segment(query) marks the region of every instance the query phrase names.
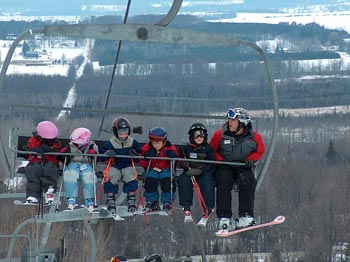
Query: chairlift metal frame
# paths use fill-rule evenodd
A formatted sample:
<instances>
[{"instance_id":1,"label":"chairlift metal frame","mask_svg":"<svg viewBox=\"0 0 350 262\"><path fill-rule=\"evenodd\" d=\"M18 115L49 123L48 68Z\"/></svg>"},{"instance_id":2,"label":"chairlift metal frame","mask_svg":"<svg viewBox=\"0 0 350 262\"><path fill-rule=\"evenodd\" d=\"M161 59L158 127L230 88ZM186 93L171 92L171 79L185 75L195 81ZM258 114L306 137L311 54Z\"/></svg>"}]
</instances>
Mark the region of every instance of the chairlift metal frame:
<instances>
[{"instance_id":1,"label":"chairlift metal frame","mask_svg":"<svg viewBox=\"0 0 350 262\"><path fill-rule=\"evenodd\" d=\"M277 90L274 82L271 65L266 55L262 49L254 43L241 39L237 36L198 32L191 30L170 28L166 27L176 16L182 4L182 0L174 0L172 5L169 11L163 19L153 25L139 24L129 24L119 25L115 24L101 25L48 25L41 29L35 29L24 32L17 37L13 42L9 50L3 65L0 76L0 92L6 78L6 73L15 49L20 42L26 38L36 34L42 34L46 36L53 36L115 40L154 43L177 44L185 44L205 46L219 46L234 47L243 46L252 48L259 54L264 64L266 70L268 82L271 89L273 101L273 110L274 122L271 139L265 160L257 179L257 190L258 190L266 173L273 154L276 143L278 126L278 99ZM37 253L44 252L44 251L53 219L43 220L45 224L42 241ZM96 253L96 241L92 229L87 225L88 234L90 239L90 261L95 261ZM30 219L18 226L12 239L8 254L8 259L11 259L15 238L22 227L27 224L34 223L40 224L38 220ZM7 158L3 144L0 138L0 155L7 172L10 173L10 164ZM51 208L47 217L49 218L50 214L55 210ZM68 218L63 218L58 221L68 221ZM66 110L72 110L70 107Z\"/></svg>"}]
</instances>

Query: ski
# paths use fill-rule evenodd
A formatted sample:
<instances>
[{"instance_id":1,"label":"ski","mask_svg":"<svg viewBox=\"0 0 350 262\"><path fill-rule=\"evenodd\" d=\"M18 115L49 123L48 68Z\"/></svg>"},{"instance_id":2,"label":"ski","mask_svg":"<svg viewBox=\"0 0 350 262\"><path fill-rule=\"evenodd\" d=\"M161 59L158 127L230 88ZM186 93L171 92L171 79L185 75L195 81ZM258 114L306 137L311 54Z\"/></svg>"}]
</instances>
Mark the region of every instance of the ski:
<instances>
[{"instance_id":1,"label":"ski","mask_svg":"<svg viewBox=\"0 0 350 262\"><path fill-rule=\"evenodd\" d=\"M166 212L161 210L151 211L147 211L140 209L142 210L139 210L133 213L135 215L154 215L167 216L170 214Z\"/></svg>"},{"instance_id":2,"label":"ski","mask_svg":"<svg viewBox=\"0 0 350 262\"><path fill-rule=\"evenodd\" d=\"M37 206L40 204L38 203L27 203L20 200L14 200L14 205L25 206ZM51 203L47 203L45 204L44 202L44 206L59 205L62 203L59 201L55 201Z\"/></svg>"},{"instance_id":3,"label":"ski","mask_svg":"<svg viewBox=\"0 0 350 262\"><path fill-rule=\"evenodd\" d=\"M276 225L282 224L285 220L285 217L283 216L277 216L274 220L267 222L259 224L254 225L247 227L239 229L231 230L232 231L224 230L222 229L216 232L216 235L220 237L226 237L241 233L242 232L243 232L260 228Z\"/></svg>"},{"instance_id":4,"label":"ski","mask_svg":"<svg viewBox=\"0 0 350 262\"><path fill-rule=\"evenodd\" d=\"M106 216L107 218L107 216L112 218L116 221L121 221L126 220L120 216L117 211L117 209L115 212L111 212L106 206L102 206L101 209L100 213L102 216Z\"/></svg>"}]
</instances>

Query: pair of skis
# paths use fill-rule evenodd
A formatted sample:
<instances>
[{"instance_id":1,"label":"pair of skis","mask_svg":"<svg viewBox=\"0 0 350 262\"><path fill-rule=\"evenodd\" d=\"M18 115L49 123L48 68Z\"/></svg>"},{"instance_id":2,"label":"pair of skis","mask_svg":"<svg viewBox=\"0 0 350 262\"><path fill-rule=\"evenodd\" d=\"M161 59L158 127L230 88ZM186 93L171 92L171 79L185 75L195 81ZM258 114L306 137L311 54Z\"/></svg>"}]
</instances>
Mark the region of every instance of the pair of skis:
<instances>
[{"instance_id":1,"label":"pair of skis","mask_svg":"<svg viewBox=\"0 0 350 262\"><path fill-rule=\"evenodd\" d=\"M216 232L216 236L222 237L226 237L231 236L244 232L260 228L267 227L268 227L281 224L285 221L285 217L283 216L277 216L274 220L267 222L250 226L243 228L231 230L231 231L222 229Z\"/></svg>"}]
</instances>

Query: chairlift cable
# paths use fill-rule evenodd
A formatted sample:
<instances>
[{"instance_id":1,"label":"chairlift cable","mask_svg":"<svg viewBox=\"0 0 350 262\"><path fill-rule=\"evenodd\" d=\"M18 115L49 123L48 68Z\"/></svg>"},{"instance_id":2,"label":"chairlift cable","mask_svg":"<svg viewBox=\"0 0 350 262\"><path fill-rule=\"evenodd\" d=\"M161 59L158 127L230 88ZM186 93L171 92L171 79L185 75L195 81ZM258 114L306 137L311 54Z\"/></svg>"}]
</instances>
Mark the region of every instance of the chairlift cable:
<instances>
[{"instance_id":1,"label":"chairlift cable","mask_svg":"<svg viewBox=\"0 0 350 262\"><path fill-rule=\"evenodd\" d=\"M114 63L113 70L109 87L107 94L104 110L106 110L108 105L110 96L111 90L113 83L117 65L118 64L119 54L121 49L122 41L123 40L119 40L118 44L117 51ZM128 0L128 2L127 7L125 12L123 24L126 24L128 16L131 3L131 0ZM102 127L104 123L105 116L105 112L104 112L102 117L99 129L98 137L100 137L101 131L102 131Z\"/></svg>"}]
</instances>

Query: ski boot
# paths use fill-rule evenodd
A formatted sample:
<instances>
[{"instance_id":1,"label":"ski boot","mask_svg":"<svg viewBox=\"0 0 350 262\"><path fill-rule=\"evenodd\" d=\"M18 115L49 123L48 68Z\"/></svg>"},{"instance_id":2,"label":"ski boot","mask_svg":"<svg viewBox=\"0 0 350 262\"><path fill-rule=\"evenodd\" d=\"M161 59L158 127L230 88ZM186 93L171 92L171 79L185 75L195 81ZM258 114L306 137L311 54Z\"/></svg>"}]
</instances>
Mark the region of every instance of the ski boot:
<instances>
[{"instance_id":1,"label":"ski boot","mask_svg":"<svg viewBox=\"0 0 350 262\"><path fill-rule=\"evenodd\" d=\"M251 226L256 224L256 222L254 218L254 217L251 216L247 214L244 215L239 217L236 221L236 229L239 229Z\"/></svg>"},{"instance_id":2,"label":"ski boot","mask_svg":"<svg viewBox=\"0 0 350 262\"><path fill-rule=\"evenodd\" d=\"M27 198L25 203L28 204L39 204L39 200L35 197L30 196L28 197Z\"/></svg>"},{"instance_id":3,"label":"ski boot","mask_svg":"<svg viewBox=\"0 0 350 262\"><path fill-rule=\"evenodd\" d=\"M116 208L115 197L114 193L107 193L106 197L106 201L107 209L113 216L116 214Z\"/></svg>"},{"instance_id":4,"label":"ski boot","mask_svg":"<svg viewBox=\"0 0 350 262\"><path fill-rule=\"evenodd\" d=\"M235 224L232 220L231 218L221 218L219 222L219 230L222 230L231 231L235 229Z\"/></svg>"},{"instance_id":5,"label":"ski boot","mask_svg":"<svg viewBox=\"0 0 350 262\"><path fill-rule=\"evenodd\" d=\"M152 212L159 211L160 209L159 205L157 201L148 201L146 204L145 208L144 209L145 212Z\"/></svg>"},{"instance_id":6,"label":"ski boot","mask_svg":"<svg viewBox=\"0 0 350 262\"><path fill-rule=\"evenodd\" d=\"M85 200L85 205L90 212L91 212L93 211L95 206L93 205L95 204L93 199L92 198L88 198L86 199Z\"/></svg>"},{"instance_id":7,"label":"ski boot","mask_svg":"<svg viewBox=\"0 0 350 262\"><path fill-rule=\"evenodd\" d=\"M184 215L185 213L184 221L185 223L192 222L193 222L193 217L192 219L191 211L190 207L184 207Z\"/></svg>"},{"instance_id":8,"label":"ski boot","mask_svg":"<svg viewBox=\"0 0 350 262\"><path fill-rule=\"evenodd\" d=\"M136 206L136 196L134 191L130 192L129 192L127 197L128 211L128 212L132 213L136 212L137 207Z\"/></svg>"},{"instance_id":9,"label":"ski boot","mask_svg":"<svg viewBox=\"0 0 350 262\"><path fill-rule=\"evenodd\" d=\"M170 213L171 209L171 205L168 203L164 203L163 206L162 210L167 213Z\"/></svg>"},{"instance_id":10,"label":"ski boot","mask_svg":"<svg viewBox=\"0 0 350 262\"><path fill-rule=\"evenodd\" d=\"M205 227L209 218L209 216L212 212L212 210L213 209L209 208L207 209L207 213L204 213L202 216L202 217L196 225L198 226L202 226Z\"/></svg>"},{"instance_id":11,"label":"ski boot","mask_svg":"<svg viewBox=\"0 0 350 262\"><path fill-rule=\"evenodd\" d=\"M77 207L76 199L72 197L68 198L67 201L68 209L69 209L73 210L76 206Z\"/></svg>"},{"instance_id":12,"label":"ski boot","mask_svg":"<svg viewBox=\"0 0 350 262\"><path fill-rule=\"evenodd\" d=\"M52 204L54 201L54 188L51 186L50 186L45 194L45 204Z\"/></svg>"}]
</instances>

